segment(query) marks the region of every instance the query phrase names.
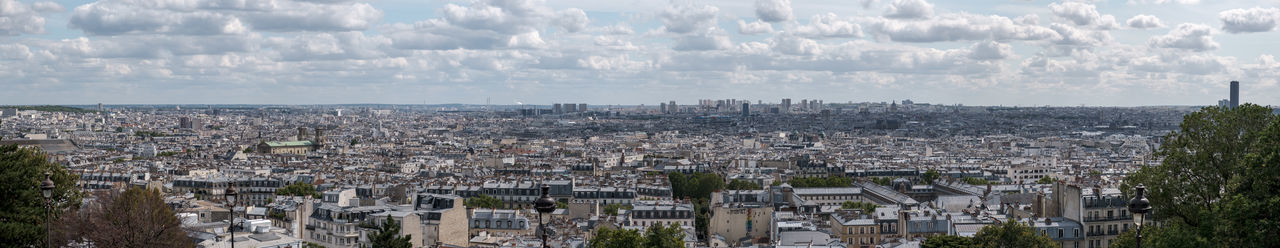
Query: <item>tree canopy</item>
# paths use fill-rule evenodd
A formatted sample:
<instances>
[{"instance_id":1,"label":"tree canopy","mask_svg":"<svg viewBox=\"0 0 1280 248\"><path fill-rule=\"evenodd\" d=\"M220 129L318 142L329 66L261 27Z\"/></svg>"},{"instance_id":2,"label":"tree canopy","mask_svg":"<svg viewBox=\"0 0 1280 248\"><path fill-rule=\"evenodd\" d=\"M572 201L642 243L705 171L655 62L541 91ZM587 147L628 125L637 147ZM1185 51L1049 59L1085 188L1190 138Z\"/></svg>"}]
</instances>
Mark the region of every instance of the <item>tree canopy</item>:
<instances>
[{"instance_id":1,"label":"tree canopy","mask_svg":"<svg viewBox=\"0 0 1280 248\"><path fill-rule=\"evenodd\" d=\"M656 225L650 226L643 235L636 230L623 230L607 228L602 228L597 230L588 247L593 248L637 248L641 247L650 248L681 248L685 247L684 239L685 235L683 229L678 225L674 223L668 226Z\"/></svg>"},{"instance_id":2,"label":"tree canopy","mask_svg":"<svg viewBox=\"0 0 1280 248\"><path fill-rule=\"evenodd\" d=\"M408 248L412 247L411 238L412 235L406 235L400 236L401 227L389 214L379 228L368 233L368 236L371 247L380 248Z\"/></svg>"},{"instance_id":3,"label":"tree canopy","mask_svg":"<svg viewBox=\"0 0 1280 248\"><path fill-rule=\"evenodd\" d=\"M1017 221L1004 221L1006 222L985 226L971 238L951 235L932 237L928 238L922 243L921 247L928 248L953 248L970 247L993 248L1053 248L1060 247L1059 244L1051 240L1048 236L1037 233L1035 229L1030 226Z\"/></svg>"},{"instance_id":4,"label":"tree canopy","mask_svg":"<svg viewBox=\"0 0 1280 248\"><path fill-rule=\"evenodd\" d=\"M71 242L92 243L98 247L194 247L195 245L182 228L181 223L174 212L163 200L160 191L129 186L125 191L106 195L99 199L101 204L90 205L76 213L66 214L60 221L57 234L52 237L56 244L62 245Z\"/></svg>"},{"instance_id":5,"label":"tree canopy","mask_svg":"<svg viewBox=\"0 0 1280 248\"><path fill-rule=\"evenodd\" d=\"M873 203L863 202L846 201L842 203L842 209L859 209L863 211L863 214L867 214L869 215L873 214L878 205Z\"/></svg>"},{"instance_id":6,"label":"tree canopy","mask_svg":"<svg viewBox=\"0 0 1280 248\"><path fill-rule=\"evenodd\" d=\"M760 185L749 181L735 179L730 181L730 182L726 187L726 189L731 190L759 190L763 188Z\"/></svg>"},{"instance_id":7,"label":"tree canopy","mask_svg":"<svg viewBox=\"0 0 1280 248\"><path fill-rule=\"evenodd\" d=\"M724 182L720 176L712 173L697 173L686 175L676 172L667 175L672 186L673 196L678 199L688 198L692 200L695 210L695 227L699 236L704 237L707 235L709 215L708 201L712 192L723 189L725 186Z\"/></svg>"},{"instance_id":8,"label":"tree canopy","mask_svg":"<svg viewBox=\"0 0 1280 248\"><path fill-rule=\"evenodd\" d=\"M75 208L80 202L81 197L75 186L75 176L67 172L62 166L50 162L44 153L34 148L20 148L15 145L0 146L0 191L6 200L0 201L0 244L11 245L20 247L37 246L44 243L46 219L57 219L62 209ZM41 192L40 187L47 171L56 185L52 195L53 211L46 207L46 201Z\"/></svg>"},{"instance_id":9,"label":"tree canopy","mask_svg":"<svg viewBox=\"0 0 1280 248\"><path fill-rule=\"evenodd\" d=\"M920 181L925 183L926 184L933 184L933 180L938 180L939 177L942 177L942 173L939 173L938 170L933 169L929 169L929 170L920 175Z\"/></svg>"},{"instance_id":10,"label":"tree canopy","mask_svg":"<svg viewBox=\"0 0 1280 248\"><path fill-rule=\"evenodd\" d=\"M852 179L845 177L810 177L808 178L795 178L787 182L793 187L799 188L820 187L851 187L853 183Z\"/></svg>"},{"instance_id":11,"label":"tree canopy","mask_svg":"<svg viewBox=\"0 0 1280 248\"><path fill-rule=\"evenodd\" d=\"M1006 221L1000 224L984 226L973 238L974 243L983 247L994 248L1028 248L1037 247L1041 248L1060 247L1057 243L1053 242L1048 236L1039 234L1030 226L1017 221Z\"/></svg>"},{"instance_id":12,"label":"tree canopy","mask_svg":"<svg viewBox=\"0 0 1280 248\"><path fill-rule=\"evenodd\" d=\"M1179 130L1168 134L1156 154L1164 160L1158 165L1144 167L1129 175L1121 189L1130 195L1139 183L1147 188L1147 197L1153 208L1151 219L1164 227L1163 232L1171 232L1177 235L1144 235L1144 242L1158 242L1165 237L1180 240L1202 240L1217 247L1264 247L1274 242L1274 238L1280 235L1280 194L1280 183L1275 179L1280 178L1280 121L1270 108L1244 103L1236 108L1207 107L1185 116Z\"/></svg>"},{"instance_id":13,"label":"tree canopy","mask_svg":"<svg viewBox=\"0 0 1280 248\"><path fill-rule=\"evenodd\" d=\"M478 196L469 198L465 200L464 204L469 208L479 208L500 209L504 207L504 203L499 199L486 195L480 195Z\"/></svg>"},{"instance_id":14,"label":"tree canopy","mask_svg":"<svg viewBox=\"0 0 1280 248\"><path fill-rule=\"evenodd\" d=\"M297 182L278 189L277 188L276 195L303 196L313 196L313 198L321 198L320 194L312 184L303 182Z\"/></svg>"}]
</instances>

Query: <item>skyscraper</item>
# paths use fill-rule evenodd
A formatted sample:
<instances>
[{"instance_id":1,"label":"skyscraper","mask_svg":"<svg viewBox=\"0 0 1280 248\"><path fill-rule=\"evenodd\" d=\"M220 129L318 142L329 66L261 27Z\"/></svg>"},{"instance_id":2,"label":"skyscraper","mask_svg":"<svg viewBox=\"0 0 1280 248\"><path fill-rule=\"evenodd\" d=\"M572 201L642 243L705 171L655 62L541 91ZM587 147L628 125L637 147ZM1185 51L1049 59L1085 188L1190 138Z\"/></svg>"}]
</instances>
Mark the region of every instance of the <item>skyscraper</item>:
<instances>
[{"instance_id":1,"label":"skyscraper","mask_svg":"<svg viewBox=\"0 0 1280 248\"><path fill-rule=\"evenodd\" d=\"M577 108L579 112L586 112L587 110L587 104L585 103L579 103Z\"/></svg>"},{"instance_id":2,"label":"skyscraper","mask_svg":"<svg viewBox=\"0 0 1280 248\"><path fill-rule=\"evenodd\" d=\"M674 100L670 101L668 102L669 113L678 113L679 109L678 106Z\"/></svg>"},{"instance_id":3,"label":"skyscraper","mask_svg":"<svg viewBox=\"0 0 1280 248\"><path fill-rule=\"evenodd\" d=\"M668 113L668 110L667 103L663 102L661 103L660 104L660 112L666 114L664 113Z\"/></svg>"},{"instance_id":4,"label":"skyscraper","mask_svg":"<svg viewBox=\"0 0 1280 248\"><path fill-rule=\"evenodd\" d=\"M1230 84L1230 107L1234 109L1234 108L1238 107L1239 103L1239 82L1237 81L1231 81Z\"/></svg>"},{"instance_id":5,"label":"skyscraper","mask_svg":"<svg viewBox=\"0 0 1280 248\"><path fill-rule=\"evenodd\" d=\"M780 113L781 113L785 114L790 112L791 104L791 99L787 98L783 98L782 101L780 108Z\"/></svg>"},{"instance_id":6,"label":"skyscraper","mask_svg":"<svg viewBox=\"0 0 1280 248\"><path fill-rule=\"evenodd\" d=\"M745 102L743 102L741 106L741 114L744 119L749 117L750 114L749 103Z\"/></svg>"}]
</instances>

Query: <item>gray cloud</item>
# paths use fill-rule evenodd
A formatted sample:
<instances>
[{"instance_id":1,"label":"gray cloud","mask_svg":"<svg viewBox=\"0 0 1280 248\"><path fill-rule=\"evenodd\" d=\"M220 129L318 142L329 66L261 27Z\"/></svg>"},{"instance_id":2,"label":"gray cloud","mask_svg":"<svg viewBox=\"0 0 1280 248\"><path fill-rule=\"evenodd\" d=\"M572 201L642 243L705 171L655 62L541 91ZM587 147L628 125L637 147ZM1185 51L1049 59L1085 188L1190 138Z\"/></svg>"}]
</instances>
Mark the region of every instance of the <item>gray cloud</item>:
<instances>
[{"instance_id":1,"label":"gray cloud","mask_svg":"<svg viewBox=\"0 0 1280 248\"><path fill-rule=\"evenodd\" d=\"M757 0L755 3L755 13L757 18L766 22L781 22L793 20L793 12L791 6L790 0Z\"/></svg>"},{"instance_id":2,"label":"gray cloud","mask_svg":"<svg viewBox=\"0 0 1280 248\"><path fill-rule=\"evenodd\" d=\"M1143 29L1163 27L1164 26L1158 18L1154 16L1150 15L1138 15L1131 18L1126 21L1126 25L1132 28Z\"/></svg>"},{"instance_id":3,"label":"gray cloud","mask_svg":"<svg viewBox=\"0 0 1280 248\"><path fill-rule=\"evenodd\" d=\"M44 29L45 19L37 13L43 8L39 2L34 10L31 5L14 0L0 0L0 35L14 35L43 33Z\"/></svg>"},{"instance_id":4,"label":"gray cloud","mask_svg":"<svg viewBox=\"0 0 1280 248\"><path fill-rule=\"evenodd\" d=\"M1001 60L1010 57L1013 53L1010 45L991 41L986 41L977 43L970 47L971 52L968 57L975 60Z\"/></svg>"},{"instance_id":5,"label":"gray cloud","mask_svg":"<svg viewBox=\"0 0 1280 248\"><path fill-rule=\"evenodd\" d=\"M1219 18L1223 23L1222 29L1228 32L1235 33L1265 32L1275 30L1277 25L1277 19L1280 19L1280 9L1274 8L1267 8L1256 7L1248 9L1233 9L1220 12Z\"/></svg>"},{"instance_id":6,"label":"gray cloud","mask_svg":"<svg viewBox=\"0 0 1280 248\"><path fill-rule=\"evenodd\" d=\"M753 22L748 23L743 20L738 20L738 28L740 34L749 35L754 35L770 33L774 31L772 27L769 23L758 20Z\"/></svg>"}]
</instances>

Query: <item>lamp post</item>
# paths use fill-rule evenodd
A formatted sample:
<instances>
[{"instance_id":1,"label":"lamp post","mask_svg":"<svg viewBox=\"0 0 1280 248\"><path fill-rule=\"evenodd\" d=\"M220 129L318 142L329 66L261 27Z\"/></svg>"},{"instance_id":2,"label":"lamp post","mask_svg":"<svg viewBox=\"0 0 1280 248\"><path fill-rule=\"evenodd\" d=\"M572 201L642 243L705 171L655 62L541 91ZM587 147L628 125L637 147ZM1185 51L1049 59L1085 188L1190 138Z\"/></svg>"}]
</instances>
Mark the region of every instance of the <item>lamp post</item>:
<instances>
[{"instance_id":1,"label":"lamp post","mask_svg":"<svg viewBox=\"0 0 1280 248\"><path fill-rule=\"evenodd\" d=\"M224 195L226 202L229 207L230 217L230 223L229 227L231 248L234 248L234 213L235 203L238 197L238 193L234 186L234 182L228 182L228 187L224 191Z\"/></svg>"},{"instance_id":2,"label":"lamp post","mask_svg":"<svg viewBox=\"0 0 1280 248\"><path fill-rule=\"evenodd\" d=\"M40 187L42 196L43 196L46 210L46 217L44 225L46 230L45 239L47 247L53 247L50 238L50 218L52 210L52 194L55 187L55 183L51 179L51 174L48 172L45 173L45 178L42 182Z\"/></svg>"},{"instance_id":3,"label":"lamp post","mask_svg":"<svg viewBox=\"0 0 1280 248\"><path fill-rule=\"evenodd\" d=\"M549 248L549 244L547 242L547 231L543 222L543 214L549 214L555 210L556 206L555 200L549 196L549 185L542 185L541 190L541 197L534 202L534 207L539 214L538 216L539 220L539 228L541 232L542 243L544 248Z\"/></svg>"},{"instance_id":4,"label":"lamp post","mask_svg":"<svg viewBox=\"0 0 1280 248\"><path fill-rule=\"evenodd\" d=\"M1132 198L1128 206L1128 210L1132 213L1135 224L1137 228L1136 241L1137 247L1141 248L1142 232L1142 227L1145 221L1145 218L1152 208L1149 201L1145 198L1145 187L1141 184L1136 187L1136 196Z\"/></svg>"}]
</instances>

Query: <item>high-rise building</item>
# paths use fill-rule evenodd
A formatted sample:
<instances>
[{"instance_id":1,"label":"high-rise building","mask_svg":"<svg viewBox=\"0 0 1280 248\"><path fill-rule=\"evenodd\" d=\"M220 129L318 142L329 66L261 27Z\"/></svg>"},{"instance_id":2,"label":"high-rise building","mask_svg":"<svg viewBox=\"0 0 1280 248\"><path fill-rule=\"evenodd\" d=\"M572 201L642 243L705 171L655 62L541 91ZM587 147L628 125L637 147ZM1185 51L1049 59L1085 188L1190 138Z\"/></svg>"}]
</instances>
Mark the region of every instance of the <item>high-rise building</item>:
<instances>
[{"instance_id":1,"label":"high-rise building","mask_svg":"<svg viewBox=\"0 0 1280 248\"><path fill-rule=\"evenodd\" d=\"M562 104L558 103L554 103L556 104L553 104L553 113L557 114L561 114L565 113L563 111Z\"/></svg>"},{"instance_id":2,"label":"high-rise building","mask_svg":"<svg viewBox=\"0 0 1280 248\"><path fill-rule=\"evenodd\" d=\"M1239 103L1239 82L1237 81L1231 81L1230 84L1230 107L1234 109L1234 108L1238 107Z\"/></svg>"},{"instance_id":3,"label":"high-rise building","mask_svg":"<svg viewBox=\"0 0 1280 248\"><path fill-rule=\"evenodd\" d=\"M741 106L741 114L743 118L748 118L750 114L749 103L745 102L743 102Z\"/></svg>"},{"instance_id":4,"label":"high-rise building","mask_svg":"<svg viewBox=\"0 0 1280 248\"><path fill-rule=\"evenodd\" d=\"M660 102L660 112L663 113L668 113L668 107L666 102L662 102L661 104Z\"/></svg>"},{"instance_id":5,"label":"high-rise building","mask_svg":"<svg viewBox=\"0 0 1280 248\"><path fill-rule=\"evenodd\" d=\"M676 103L676 101L672 100L673 101L669 101L668 105L669 111L669 113L678 113L679 111L679 109Z\"/></svg>"},{"instance_id":6,"label":"high-rise building","mask_svg":"<svg viewBox=\"0 0 1280 248\"><path fill-rule=\"evenodd\" d=\"M579 112L586 112L587 110L587 104L585 103L579 103L577 108Z\"/></svg>"},{"instance_id":7,"label":"high-rise building","mask_svg":"<svg viewBox=\"0 0 1280 248\"><path fill-rule=\"evenodd\" d=\"M780 113L781 113L785 114L790 112L791 104L791 99L787 98L783 98L781 104L780 109Z\"/></svg>"},{"instance_id":8,"label":"high-rise building","mask_svg":"<svg viewBox=\"0 0 1280 248\"><path fill-rule=\"evenodd\" d=\"M98 111L103 111L104 109L104 108L102 103L98 103L97 106Z\"/></svg>"},{"instance_id":9,"label":"high-rise building","mask_svg":"<svg viewBox=\"0 0 1280 248\"><path fill-rule=\"evenodd\" d=\"M564 112L567 113L573 112L577 112L577 105L573 104L565 104L563 105L564 109Z\"/></svg>"}]
</instances>

